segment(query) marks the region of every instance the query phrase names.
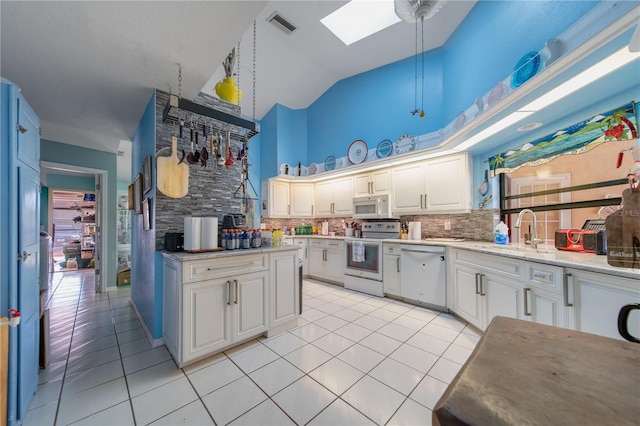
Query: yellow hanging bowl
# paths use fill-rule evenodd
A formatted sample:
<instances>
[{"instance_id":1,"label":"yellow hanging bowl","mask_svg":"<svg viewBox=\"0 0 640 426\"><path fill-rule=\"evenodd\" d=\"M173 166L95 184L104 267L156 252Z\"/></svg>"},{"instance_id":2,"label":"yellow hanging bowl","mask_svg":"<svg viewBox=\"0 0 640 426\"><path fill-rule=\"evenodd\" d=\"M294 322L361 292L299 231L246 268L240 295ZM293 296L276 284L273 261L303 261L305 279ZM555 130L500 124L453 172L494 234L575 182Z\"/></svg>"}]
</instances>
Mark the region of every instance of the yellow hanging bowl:
<instances>
[{"instance_id":1,"label":"yellow hanging bowl","mask_svg":"<svg viewBox=\"0 0 640 426\"><path fill-rule=\"evenodd\" d=\"M222 99L233 104L237 105L240 99L242 99L242 92L236 85L234 81L231 77L226 77L215 85L215 91L218 96Z\"/></svg>"}]
</instances>

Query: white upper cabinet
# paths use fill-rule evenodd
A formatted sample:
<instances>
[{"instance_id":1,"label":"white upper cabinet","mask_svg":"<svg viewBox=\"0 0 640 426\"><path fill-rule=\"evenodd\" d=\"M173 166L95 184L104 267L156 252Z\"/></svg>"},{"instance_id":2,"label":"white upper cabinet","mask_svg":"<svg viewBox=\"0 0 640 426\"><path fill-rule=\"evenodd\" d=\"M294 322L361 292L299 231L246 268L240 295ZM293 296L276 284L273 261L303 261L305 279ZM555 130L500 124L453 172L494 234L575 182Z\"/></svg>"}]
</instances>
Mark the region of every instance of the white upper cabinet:
<instances>
[{"instance_id":1,"label":"white upper cabinet","mask_svg":"<svg viewBox=\"0 0 640 426\"><path fill-rule=\"evenodd\" d=\"M354 180L352 176L321 182L315 185L316 217L332 217L349 216L353 214L353 208Z\"/></svg>"},{"instance_id":2,"label":"white upper cabinet","mask_svg":"<svg viewBox=\"0 0 640 426\"><path fill-rule=\"evenodd\" d=\"M400 166L392 169L392 189L391 193L392 209L395 214L415 214L467 212L471 210L471 192L470 165L467 153L463 153Z\"/></svg>"},{"instance_id":3,"label":"white upper cabinet","mask_svg":"<svg viewBox=\"0 0 640 426\"><path fill-rule=\"evenodd\" d=\"M268 188L268 192L262 194L262 203L263 207L262 211L262 215L266 217L275 218L288 217L289 215L290 204L289 193L289 182L273 179L269 179L268 184L262 186L263 190ZM265 211L264 207L268 209Z\"/></svg>"},{"instance_id":4,"label":"white upper cabinet","mask_svg":"<svg viewBox=\"0 0 640 426\"><path fill-rule=\"evenodd\" d=\"M291 183L289 192L290 200L290 217L313 217L314 213L314 195L315 193L314 184L310 183Z\"/></svg>"},{"instance_id":5,"label":"white upper cabinet","mask_svg":"<svg viewBox=\"0 0 640 426\"><path fill-rule=\"evenodd\" d=\"M389 192L390 188L390 173L388 169L380 170L355 176L354 181L354 197L362 196L375 195Z\"/></svg>"}]
</instances>

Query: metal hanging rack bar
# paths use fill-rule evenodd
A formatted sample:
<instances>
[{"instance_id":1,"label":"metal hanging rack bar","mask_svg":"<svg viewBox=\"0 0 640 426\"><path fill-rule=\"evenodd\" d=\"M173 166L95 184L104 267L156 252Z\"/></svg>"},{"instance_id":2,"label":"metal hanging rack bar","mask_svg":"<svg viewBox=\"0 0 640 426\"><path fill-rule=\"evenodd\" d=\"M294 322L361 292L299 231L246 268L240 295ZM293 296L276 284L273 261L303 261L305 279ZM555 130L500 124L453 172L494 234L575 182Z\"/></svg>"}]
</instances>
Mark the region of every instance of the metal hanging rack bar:
<instances>
[{"instance_id":1,"label":"metal hanging rack bar","mask_svg":"<svg viewBox=\"0 0 640 426\"><path fill-rule=\"evenodd\" d=\"M170 94L169 99L166 104L163 111L163 121L178 124L180 121L180 111L196 114L236 126L246 130L246 133L239 132L235 135L237 139L246 137L247 140L259 133L259 128L256 123L228 113L198 104L176 95Z\"/></svg>"}]
</instances>

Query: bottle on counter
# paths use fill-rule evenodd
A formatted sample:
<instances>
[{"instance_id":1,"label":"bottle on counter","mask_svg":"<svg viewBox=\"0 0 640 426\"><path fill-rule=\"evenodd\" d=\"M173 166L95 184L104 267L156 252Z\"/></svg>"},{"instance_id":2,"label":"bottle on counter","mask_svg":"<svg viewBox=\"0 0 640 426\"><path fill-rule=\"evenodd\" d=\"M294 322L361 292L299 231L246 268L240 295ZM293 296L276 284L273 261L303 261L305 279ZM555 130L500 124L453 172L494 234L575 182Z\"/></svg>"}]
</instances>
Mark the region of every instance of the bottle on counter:
<instances>
[{"instance_id":1,"label":"bottle on counter","mask_svg":"<svg viewBox=\"0 0 640 426\"><path fill-rule=\"evenodd\" d=\"M240 249L241 247L241 230L237 229L234 231L234 235L235 249Z\"/></svg>"},{"instance_id":2,"label":"bottle on counter","mask_svg":"<svg viewBox=\"0 0 640 426\"><path fill-rule=\"evenodd\" d=\"M247 229L242 230L241 239L241 248L244 249L250 249L251 247L251 238L249 233Z\"/></svg>"},{"instance_id":3,"label":"bottle on counter","mask_svg":"<svg viewBox=\"0 0 640 426\"><path fill-rule=\"evenodd\" d=\"M220 239L220 246L225 249L226 249L226 242L228 230L227 229L223 229L221 230Z\"/></svg>"},{"instance_id":4,"label":"bottle on counter","mask_svg":"<svg viewBox=\"0 0 640 426\"><path fill-rule=\"evenodd\" d=\"M262 231L262 246L267 247L271 247L272 245L272 230L269 228L267 228Z\"/></svg>"},{"instance_id":5,"label":"bottle on counter","mask_svg":"<svg viewBox=\"0 0 640 426\"><path fill-rule=\"evenodd\" d=\"M251 247L253 248L257 248L261 247L261 234L259 230L258 229L254 229L252 230Z\"/></svg>"},{"instance_id":6,"label":"bottle on counter","mask_svg":"<svg viewBox=\"0 0 640 426\"><path fill-rule=\"evenodd\" d=\"M233 235L232 229L227 229L225 237L225 249L230 250L234 250Z\"/></svg>"}]
</instances>

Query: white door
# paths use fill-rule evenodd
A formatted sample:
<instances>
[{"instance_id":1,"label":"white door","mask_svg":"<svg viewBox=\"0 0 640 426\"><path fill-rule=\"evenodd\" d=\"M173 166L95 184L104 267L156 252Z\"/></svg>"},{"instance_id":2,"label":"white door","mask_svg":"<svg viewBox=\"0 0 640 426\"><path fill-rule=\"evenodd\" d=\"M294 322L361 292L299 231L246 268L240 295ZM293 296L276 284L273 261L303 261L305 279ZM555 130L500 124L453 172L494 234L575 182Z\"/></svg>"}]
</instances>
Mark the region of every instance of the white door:
<instances>
[{"instance_id":1,"label":"white door","mask_svg":"<svg viewBox=\"0 0 640 426\"><path fill-rule=\"evenodd\" d=\"M270 205L269 212L269 217L287 217L289 214L289 184L286 182L275 181L271 180L269 183L270 190L269 191L269 201Z\"/></svg>"},{"instance_id":2,"label":"white door","mask_svg":"<svg viewBox=\"0 0 640 426\"><path fill-rule=\"evenodd\" d=\"M371 182L369 173L364 175L355 176L354 181L354 196L366 196L372 194Z\"/></svg>"},{"instance_id":3,"label":"white door","mask_svg":"<svg viewBox=\"0 0 640 426\"><path fill-rule=\"evenodd\" d=\"M315 208L317 217L327 217L333 215L333 202L332 185L332 181L328 181L324 182L318 183L315 186Z\"/></svg>"},{"instance_id":4,"label":"white door","mask_svg":"<svg viewBox=\"0 0 640 426\"><path fill-rule=\"evenodd\" d=\"M347 216L353 213L353 177L347 177L333 181L333 192L334 210L334 214L340 216Z\"/></svg>"},{"instance_id":5,"label":"white door","mask_svg":"<svg viewBox=\"0 0 640 426\"><path fill-rule=\"evenodd\" d=\"M391 295L400 296L401 292L400 283L400 256L390 255L384 255L383 274L383 280L384 292Z\"/></svg>"},{"instance_id":6,"label":"white door","mask_svg":"<svg viewBox=\"0 0 640 426\"><path fill-rule=\"evenodd\" d=\"M325 274L325 278L333 281L340 282L344 282L345 261L345 252L343 248L342 250L336 249L330 249L332 248L326 250Z\"/></svg>"},{"instance_id":7,"label":"white door","mask_svg":"<svg viewBox=\"0 0 640 426\"><path fill-rule=\"evenodd\" d=\"M310 183L290 183L290 202L291 206L290 215L292 217L313 217L314 191L314 184Z\"/></svg>"},{"instance_id":8,"label":"white door","mask_svg":"<svg viewBox=\"0 0 640 426\"><path fill-rule=\"evenodd\" d=\"M231 329L231 305L233 301L231 291L232 283L226 279L208 281L184 285L183 290L183 305L184 313L183 336L183 363L205 354L213 352L217 349L227 346L232 342Z\"/></svg>"},{"instance_id":9,"label":"white door","mask_svg":"<svg viewBox=\"0 0 640 426\"><path fill-rule=\"evenodd\" d=\"M235 330L234 339L241 340L250 335L254 335L262 331L266 331L268 327L268 318L266 301L269 300L268 289L268 271L253 273L239 276L233 280L235 293L232 297L234 301L233 305Z\"/></svg>"},{"instance_id":10,"label":"white door","mask_svg":"<svg viewBox=\"0 0 640 426\"><path fill-rule=\"evenodd\" d=\"M424 168L425 202L426 209L430 212L464 210L468 208L469 193L468 174L465 170L466 164L466 156L454 156L440 159L430 160L426 163Z\"/></svg>"},{"instance_id":11,"label":"white door","mask_svg":"<svg viewBox=\"0 0 640 426\"><path fill-rule=\"evenodd\" d=\"M422 164L418 163L396 168L392 170L392 190L391 195L392 201L392 209L394 213L409 213L422 212L424 205L423 171Z\"/></svg>"},{"instance_id":12,"label":"white door","mask_svg":"<svg viewBox=\"0 0 640 426\"><path fill-rule=\"evenodd\" d=\"M486 304L486 315L484 319L482 329L486 328L495 316L502 316L515 319L520 318L520 307L523 299L521 298L522 287L512 285L504 278L488 274L482 274L480 285L480 292Z\"/></svg>"},{"instance_id":13,"label":"white door","mask_svg":"<svg viewBox=\"0 0 640 426\"><path fill-rule=\"evenodd\" d=\"M371 173L371 179L373 194L388 193L390 189L390 174L389 170L384 170L380 171L376 171Z\"/></svg>"},{"instance_id":14,"label":"white door","mask_svg":"<svg viewBox=\"0 0 640 426\"><path fill-rule=\"evenodd\" d=\"M561 294L546 292L533 287L524 289L525 306L524 319L528 318L537 323L553 326L562 327L566 327L563 312L563 297Z\"/></svg>"},{"instance_id":15,"label":"white door","mask_svg":"<svg viewBox=\"0 0 640 426\"><path fill-rule=\"evenodd\" d=\"M271 326L276 326L281 323L288 321L294 318L298 312L299 294L298 286L297 255L288 253L289 254L273 254L271 257L270 270L271 302Z\"/></svg>"},{"instance_id":16,"label":"white door","mask_svg":"<svg viewBox=\"0 0 640 426\"><path fill-rule=\"evenodd\" d=\"M309 249L309 260L308 258L309 265L308 269L309 275L317 277L324 278L325 250L324 248L311 246Z\"/></svg>"},{"instance_id":17,"label":"white door","mask_svg":"<svg viewBox=\"0 0 640 426\"><path fill-rule=\"evenodd\" d=\"M453 286L454 290L454 298L455 312L470 323L478 328L482 328L482 321L481 298L479 295L479 273L477 270L464 266L455 263L452 268L454 276Z\"/></svg>"}]
</instances>

